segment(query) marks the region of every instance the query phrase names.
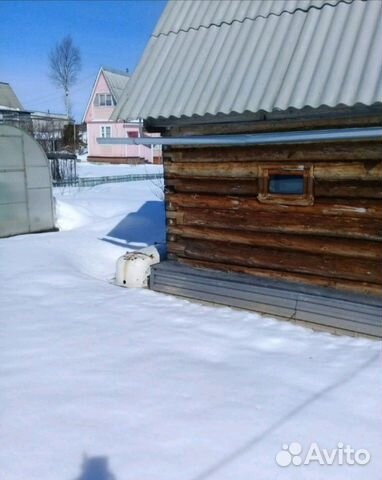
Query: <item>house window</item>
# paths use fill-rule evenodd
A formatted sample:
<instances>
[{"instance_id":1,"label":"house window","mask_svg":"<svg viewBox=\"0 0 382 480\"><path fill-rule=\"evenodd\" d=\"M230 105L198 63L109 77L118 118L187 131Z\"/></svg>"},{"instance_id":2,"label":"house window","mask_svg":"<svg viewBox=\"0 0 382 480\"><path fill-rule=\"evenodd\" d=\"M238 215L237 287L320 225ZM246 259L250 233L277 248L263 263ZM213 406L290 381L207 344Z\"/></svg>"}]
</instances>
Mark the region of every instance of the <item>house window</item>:
<instances>
[{"instance_id":1,"label":"house window","mask_svg":"<svg viewBox=\"0 0 382 480\"><path fill-rule=\"evenodd\" d=\"M101 138L110 138L111 136L111 126L101 126Z\"/></svg>"},{"instance_id":2,"label":"house window","mask_svg":"<svg viewBox=\"0 0 382 480\"><path fill-rule=\"evenodd\" d=\"M114 100L111 94L103 93L98 93L100 94L96 94L95 98L95 102L94 102L96 106L111 106L115 105Z\"/></svg>"},{"instance_id":3,"label":"house window","mask_svg":"<svg viewBox=\"0 0 382 480\"><path fill-rule=\"evenodd\" d=\"M265 165L259 165L259 188L258 201L265 203L275 203L289 205L309 205L313 204L313 166L309 164L301 165Z\"/></svg>"}]
</instances>

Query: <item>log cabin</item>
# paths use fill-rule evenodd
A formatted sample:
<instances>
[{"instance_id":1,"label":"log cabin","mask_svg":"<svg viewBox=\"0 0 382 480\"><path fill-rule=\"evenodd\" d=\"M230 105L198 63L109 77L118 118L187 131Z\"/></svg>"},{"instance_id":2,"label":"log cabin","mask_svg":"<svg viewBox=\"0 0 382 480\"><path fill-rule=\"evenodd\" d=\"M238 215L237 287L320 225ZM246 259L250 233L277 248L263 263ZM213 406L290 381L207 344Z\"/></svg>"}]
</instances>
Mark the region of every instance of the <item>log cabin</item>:
<instances>
[{"instance_id":1,"label":"log cabin","mask_svg":"<svg viewBox=\"0 0 382 480\"><path fill-rule=\"evenodd\" d=\"M169 1L150 39L143 56L114 114L115 121L133 117L143 119L147 131L161 133L159 141L164 147L164 165L168 260L154 267L150 284L152 289L204 301L249 309L336 332L381 337L382 260L382 102L382 3L368 0L232 1L194 0L190 1Z\"/></svg>"}]
</instances>

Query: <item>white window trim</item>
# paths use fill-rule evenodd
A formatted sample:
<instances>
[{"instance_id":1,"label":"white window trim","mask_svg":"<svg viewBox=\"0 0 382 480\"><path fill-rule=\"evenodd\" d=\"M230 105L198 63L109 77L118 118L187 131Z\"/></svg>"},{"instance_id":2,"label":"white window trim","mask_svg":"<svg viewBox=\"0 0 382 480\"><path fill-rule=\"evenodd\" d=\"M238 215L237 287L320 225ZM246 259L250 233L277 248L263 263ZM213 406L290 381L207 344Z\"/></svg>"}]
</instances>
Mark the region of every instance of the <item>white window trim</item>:
<instances>
[{"instance_id":1,"label":"white window trim","mask_svg":"<svg viewBox=\"0 0 382 480\"><path fill-rule=\"evenodd\" d=\"M105 107L109 108L114 106L114 103L112 94L110 93L104 92L106 93L96 93L94 103L96 107L98 107L105 108ZM100 102L100 97L103 96L105 97L105 105L101 105ZM110 97L111 103L110 105L107 105L106 102L107 97Z\"/></svg>"},{"instance_id":2,"label":"white window trim","mask_svg":"<svg viewBox=\"0 0 382 480\"><path fill-rule=\"evenodd\" d=\"M111 138L112 136L112 126L110 125L101 125L100 128L100 137L103 138ZM109 134L108 136L106 132L108 128L109 130Z\"/></svg>"}]
</instances>

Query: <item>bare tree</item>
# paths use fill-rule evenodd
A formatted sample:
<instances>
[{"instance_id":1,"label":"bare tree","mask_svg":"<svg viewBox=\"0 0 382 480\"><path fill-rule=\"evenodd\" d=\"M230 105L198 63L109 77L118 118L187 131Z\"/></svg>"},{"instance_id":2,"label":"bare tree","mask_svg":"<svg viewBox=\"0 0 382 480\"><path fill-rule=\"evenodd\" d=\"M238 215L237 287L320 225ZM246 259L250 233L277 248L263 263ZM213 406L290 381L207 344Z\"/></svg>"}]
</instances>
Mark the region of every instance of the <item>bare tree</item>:
<instances>
[{"instance_id":1,"label":"bare tree","mask_svg":"<svg viewBox=\"0 0 382 480\"><path fill-rule=\"evenodd\" d=\"M56 85L64 90L65 109L68 117L72 116L71 106L70 91L73 85L76 83L78 75L81 69L81 59L80 50L73 43L71 36L66 36L61 42L57 43L55 47L51 50L49 56L50 78Z\"/></svg>"}]
</instances>

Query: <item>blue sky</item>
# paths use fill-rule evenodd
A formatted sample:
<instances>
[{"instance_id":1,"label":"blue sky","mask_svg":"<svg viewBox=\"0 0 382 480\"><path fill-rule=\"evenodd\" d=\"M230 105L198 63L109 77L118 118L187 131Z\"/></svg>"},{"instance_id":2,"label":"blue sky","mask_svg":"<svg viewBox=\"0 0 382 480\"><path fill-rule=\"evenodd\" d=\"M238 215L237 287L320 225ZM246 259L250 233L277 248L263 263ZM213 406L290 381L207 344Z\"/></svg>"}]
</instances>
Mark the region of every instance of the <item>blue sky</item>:
<instances>
[{"instance_id":1,"label":"blue sky","mask_svg":"<svg viewBox=\"0 0 382 480\"><path fill-rule=\"evenodd\" d=\"M66 35L71 35L75 44L80 48L83 67L72 93L74 115L77 121L81 120L95 78L99 68L105 66L123 70L128 68L131 73L136 66L147 42L166 4L166 0L27 0L12 1L0 0L0 80L11 84L25 109L64 113L63 94L51 82L48 76L48 54L52 47Z\"/></svg>"}]
</instances>

